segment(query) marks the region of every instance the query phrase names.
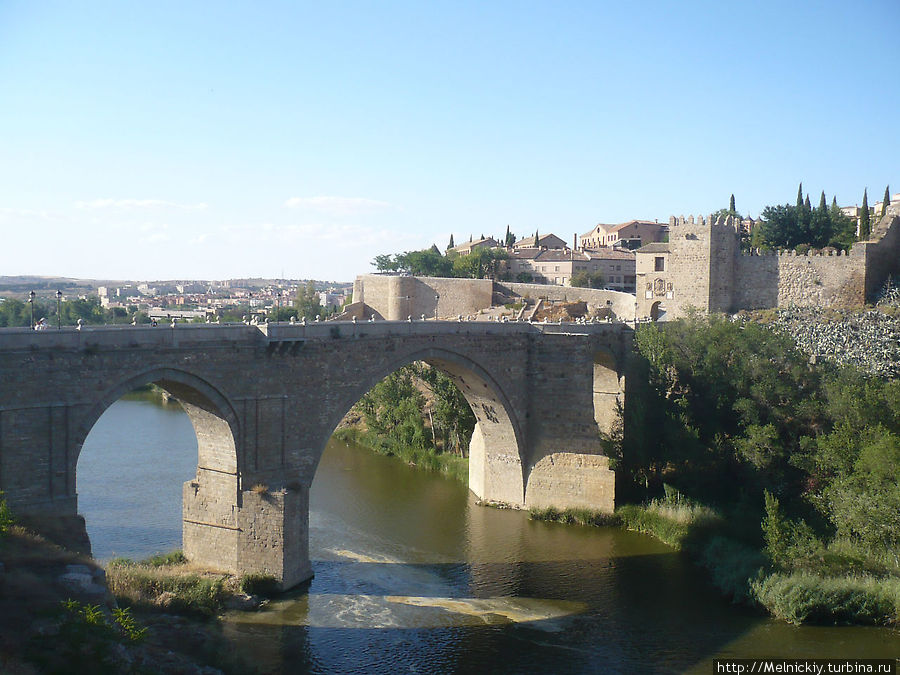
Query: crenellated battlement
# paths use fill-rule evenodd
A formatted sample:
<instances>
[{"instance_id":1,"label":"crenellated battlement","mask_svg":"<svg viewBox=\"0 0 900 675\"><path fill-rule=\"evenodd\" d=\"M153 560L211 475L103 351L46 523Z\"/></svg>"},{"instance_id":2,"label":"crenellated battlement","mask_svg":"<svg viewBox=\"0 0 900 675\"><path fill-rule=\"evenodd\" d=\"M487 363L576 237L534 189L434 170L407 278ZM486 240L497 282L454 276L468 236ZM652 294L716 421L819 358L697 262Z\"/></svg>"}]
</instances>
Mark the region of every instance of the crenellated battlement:
<instances>
[{"instance_id":1,"label":"crenellated battlement","mask_svg":"<svg viewBox=\"0 0 900 675\"><path fill-rule=\"evenodd\" d=\"M793 249L767 250L756 248L748 251L741 251L741 257L838 257L845 258L851 256L850 252L832 248L823 249L819 250L815 249L810 249L804 253L799 253Z\"/></svg>"},{"instance_id":2,"label":"crenellated battlement","mask_svg":"<svg viewBox=\"0 0 900 675\"><path fill-rule=\"evenodd\" d=\"M869 240L855 243L849 252L834 248L812 249L801 252L794 250L741 250L739 234L751 231L756 221L728 216L671 216L669 244L665 251L652 250L645 259L638 253L637 282L637 315L655 317L664 313L671 318L682 316L692 308L710 312L729 312L744 309L759 309L793 305L822 307L833 306L859 306L874 295L890 275L900 273L900 204L891 204L886 215L874 226Z\"/></svg>"}]
</instances>

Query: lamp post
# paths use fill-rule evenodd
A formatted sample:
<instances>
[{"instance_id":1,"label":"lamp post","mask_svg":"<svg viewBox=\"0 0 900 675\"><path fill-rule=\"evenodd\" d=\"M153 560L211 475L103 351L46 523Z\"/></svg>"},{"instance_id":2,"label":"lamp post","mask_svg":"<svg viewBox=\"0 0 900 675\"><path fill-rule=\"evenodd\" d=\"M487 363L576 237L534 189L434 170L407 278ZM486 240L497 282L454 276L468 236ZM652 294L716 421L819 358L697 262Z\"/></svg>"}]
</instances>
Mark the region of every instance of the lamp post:
<instances>
[{"instance_id":1,"label":"lamp post","mask_svg":"<svg viewBox=\"0 0 900 675\"><path fill-rule=\"evenodd\" d=\"M62 294L61 290L57 290L56 294L57 304L57 316L58 330L61 330L61 302Z\"/></svg>"},{"instance_id":2,"label":"lamp post","mask_svg":"<svg viewBox=\"0 0 900 675\"><path fill-rule=\"evenodd\" d=\"M435 298L434 319L437 320L438 318L438 306L439 298L440 298L439 294L435 294Z\"/></svg>"},{"instance_id":3,"label":"lamp post","mask_svg":"<svg viewBox=\"0 0 900 675\"><path fill-rule=\"evenodd\" d=\"M252 323L252 299L253 295L252 291L248 291L248 325Z\"/></svg>"},{"instance_id":4,"label":"lamp post","mask_svg":"<svg viewBox=\"0 0 900 675\"><path fill-rule=\"evenodd\" d=\"M35 293L32 289L29 294L29 299L31 318L31 329L33 330L35 329L34 314L34 305Z\"/></svg>"}]
</instances>

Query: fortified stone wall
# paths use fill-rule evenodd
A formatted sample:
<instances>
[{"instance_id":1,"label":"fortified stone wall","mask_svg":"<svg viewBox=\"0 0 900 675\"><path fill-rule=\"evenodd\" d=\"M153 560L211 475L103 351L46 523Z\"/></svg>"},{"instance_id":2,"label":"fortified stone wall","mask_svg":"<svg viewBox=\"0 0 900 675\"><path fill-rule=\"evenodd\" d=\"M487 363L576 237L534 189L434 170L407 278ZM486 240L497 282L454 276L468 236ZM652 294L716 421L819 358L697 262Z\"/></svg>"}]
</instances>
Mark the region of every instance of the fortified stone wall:
<instances>
[{"instance_id":1,"label":"fortified stone wall","mask_svg":"<svg viewBox=\"0 0 900 675\"><path fill-rule=\"evenodd\" d=\"M439 278L373 274L358 276L354 283L353 303L363 302L377 311L387 320L404 320L411 316L419 320L423 314L428 318L445 318L472 314L483 308L490 307L493 293L493 282L489 280Z\"/></svg>"},{"instance_id":2,"label":"fortified stone wall","mask_svg":"<svg viewBox=\"0 0 900 675\"><path fill-rule=\"evenodd\" d=\"M729 311L740 309L756 309L791 306L859 306L865 303L865 256L857 245L851 254L828 255L824 254L797 255L792 251L759 255L740 255L735 260L735 277L738 281Z\"/></svg>"},{"instance_id":3,"label":"fortified stone wall","mask_svg":"<svg viewBox=\"0 0 900 675\"><path fill-rule=\"evenodd\" d=\"M635 299L633 295L616 291L536 284L512 283L495 283L489 280L377 275L361 275L355 279L353 302L366 304L387 320L421 319L422 314L429 318L453 318L459 315L467 316L492 306L494 291L515 297L571 302L585 301L591 309L610 307L621 320L633 320L635 313Z\"/></svg>"},{"instance_id":4,"label":"fortified stone wall","mask_svg":"<svg viewBox=\"0 0 900 675\"><path fill-rule=\"evenodd\" d=\"M731 312L743 309L756 309L792 306L860 306L872 298L890 275L900 273L900 205L893 205L886 216L877 224L869 241L855 243L850 252L811 252L803 256L791 251L767 254L741 254L739 243L740 222L731 219L671 218L669 253L646 255L667 255L666 271L647 271L647 265L638 264L638 317L649 317L651 304L662 300L670 318L684 316L689 307L705 311Z\"/></svg>"}]
</instances>

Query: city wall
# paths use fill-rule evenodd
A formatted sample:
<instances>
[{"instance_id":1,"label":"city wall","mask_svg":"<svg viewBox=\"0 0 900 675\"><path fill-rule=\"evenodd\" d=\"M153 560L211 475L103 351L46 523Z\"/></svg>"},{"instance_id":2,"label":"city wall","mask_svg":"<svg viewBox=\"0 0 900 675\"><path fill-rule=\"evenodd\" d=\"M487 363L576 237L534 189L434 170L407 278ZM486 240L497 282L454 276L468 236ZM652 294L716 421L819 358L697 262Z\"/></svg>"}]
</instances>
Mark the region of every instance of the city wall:
<instances>
[{"instance_id":1,"label":"city wall","mask_svg":"<svg viewBox=\"0 0 900 675\"><path fill-rule=\"evenodd\" d=\"M731 219L677 218L670 219L669 253L660 254L666 258L665 271L656 271L638 264L638 317L649 316L653 302L663 303L670 319L683 316L690 307L713 313L792 306L824 307L828 306L843 307L861 306L872 299L891 274L900 273L900 205L895 205L875 227L869 241L855 243L849 253L829 249L799 254L793 251L741 253L740 247L739 222Z\"/></svg>"},{"instance_id":2,"label":"city wall","mask_svg":"<svg viewBox=\"0 0 900 675\"><path fill-rule=\"evenodd\" d=\"M448 318L460 315L467 316L491 305L493 294L493 282L489 280L439 278L372 274L358 276L354 282L353 303L362 302L378 312L381 318L388 320L405 320L409 317L420 320L423 315L427 318Z\"/></svg>"},{"instance_id":3,"label":"city wall","mask_svg":"<svg viewBox=\"0 0 900 675\"><path fill-rule=\"evenodd\" d=\"M353 304L363 303L377 312L380 318L390 320L421 319L422 315L428 318L452 318L477 314L479 310L492 307L495 292L513 298L545 299L550 301L571 302L585 301L590 309L610 308L620 320L633 320L635 313L635 300L633 295L616 291L550 285L501 282L486 280L401 276L400 275L359 275L354 282Z\"/></svg>"}]
</instances>

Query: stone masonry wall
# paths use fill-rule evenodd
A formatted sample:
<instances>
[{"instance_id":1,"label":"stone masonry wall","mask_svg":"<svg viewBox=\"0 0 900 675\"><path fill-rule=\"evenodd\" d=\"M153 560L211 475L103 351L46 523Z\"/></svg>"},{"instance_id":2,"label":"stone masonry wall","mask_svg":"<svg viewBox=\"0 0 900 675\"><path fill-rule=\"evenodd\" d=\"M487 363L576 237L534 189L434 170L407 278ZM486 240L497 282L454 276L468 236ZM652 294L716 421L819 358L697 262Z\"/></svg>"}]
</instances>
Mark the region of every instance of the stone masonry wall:
<instances>
[{"instance_id":1,"label":"stone masonry wall","mask_svg":"<svg viewBox=\"0 0 900 675\"><path fill-rule=\"evenodd\" d=\"M289 586L310 574L307 544L307 492L328 439L343 414L378 380L414 359L432 363L454 377L475 412L484 449L481 484L486 497L522 505L590 506L611 509L613 481L601 452L594 400L615 404L614 375L598 388L593 385L597 352L606 352L599 365L617 373L630 347L631 331L623 324L563 325L508 323L383 321L375 323L327 322L305 325L178 325L174 327L110 327L60 331L0 330L0 486L15 511L74 515L76 508L76 467L82 442L105 409L132 388L154 381L178 393L194 424L200 447L196 478L183 485L185 553L201 563L240 573L271 572Z\"/></svg>"},{"instance_id":2,"label":"stone masonry wall","mask_svg":"<svg viewBox=\"0 0 900 675\"><path fill-rule=\"evenodd\" d=\"M387 320L405 320L410 316L418 320L423 315L429 318L446 318L477 313L481 309L492 306L493 281L480 279L460 279L402 276L398 275L360 275L354 282L354 302L364 302L377 311Z\"/></svg>"},{"instance_id":3,"label":"stone masonry wall","mask_svg":"<svg viewBox=\"0 0 900 675\"><path fill-rule=\"evenodd\" d=\"M596 309L610 307L619 320L630 321L634 319L635 311L635 296L631 294L622 292L609 290L550 285L504 282L499 282L495 284L497 291L525 298L537 299L542 298L553 301L570 302L585 301L590 309Z\"/></svg>"},{"instance_id":4,"label":"stone masonry wall","mask_svg":"<svg viewBox=\"0 0 900 675\"><path fill-rule=\"evenodd\" d=\"M735 276L736 280L734 299L729 310L769 308L791 306L857 306L865 303L865 256L855 247L855 251L848 255L796 255L793 251L777 254L753 255L741 255L736 258Z\"/></svg>"}]
</instances>

